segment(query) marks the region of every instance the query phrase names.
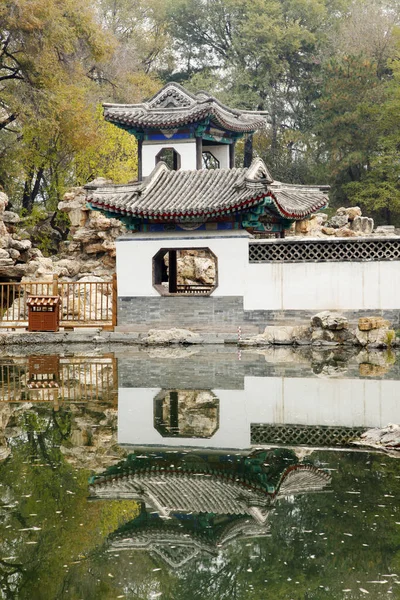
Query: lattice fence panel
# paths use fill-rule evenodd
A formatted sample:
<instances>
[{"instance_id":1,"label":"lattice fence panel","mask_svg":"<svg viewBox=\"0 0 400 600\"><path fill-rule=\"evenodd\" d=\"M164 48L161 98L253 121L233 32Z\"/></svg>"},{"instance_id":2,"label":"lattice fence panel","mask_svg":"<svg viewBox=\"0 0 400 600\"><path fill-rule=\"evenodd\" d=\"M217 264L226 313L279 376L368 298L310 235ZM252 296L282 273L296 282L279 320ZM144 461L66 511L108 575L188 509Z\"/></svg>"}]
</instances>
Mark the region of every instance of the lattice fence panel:
<instances>
[{"instance_id":1,"label":"lattice fence panel","mask_svg":"<svg viewBox=\"0 0 400 600\"><path fill-rule=\"evenodd\" d=\"M400 240L386 239L382 240L345 240L289 241L249 242L249 263L282 262L337 262L360 261L389 261L400 260Z\"/></svg>"},{"instance_id":2,"label":"lattice fence panel","mask_svg":"<svg viewBox=\"0 0 400 600\"><path fill-rule=\"evenodd\" d=\"M351 445L351 442L361 436L366 430L366 428L356 427L349 428L337 426L319 426L287 425L251 424L251 445L277 444L294 445L325 447L346 447Z\"/></svg>"}]
</instances>

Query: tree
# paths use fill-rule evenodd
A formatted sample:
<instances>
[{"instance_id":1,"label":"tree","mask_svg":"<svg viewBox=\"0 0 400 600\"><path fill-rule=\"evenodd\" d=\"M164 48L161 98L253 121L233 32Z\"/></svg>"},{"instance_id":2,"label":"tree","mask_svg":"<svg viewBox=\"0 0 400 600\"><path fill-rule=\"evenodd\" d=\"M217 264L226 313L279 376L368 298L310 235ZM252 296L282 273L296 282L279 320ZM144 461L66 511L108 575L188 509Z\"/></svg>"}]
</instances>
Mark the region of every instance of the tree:
<instances>
[{"instance_id":1,"label":"tree","mask_svg":"<svg viewBox=\"0 0 400 600\"><path fill-rule=\"evenodd\" d=\"M319 94L320 52L333 21L339 17L347 3L333 0L315 0L311 2L270 0L245 1L233 0L173 0L169 12L172 32L179 50L184 71L177 75L182 79L190 77L189 85L215 81L214 88L221 99L229 104L241 108L267 111L268 119L268 130L258 149L269 149L263 154L275 176L295 181L298 173L307 180L312 174L307 175L309 162L301 159L314 151L314 141L311 135L315 112L315 101ZM207 65L206 77L202 70Z\"/></svg>"},{"instance_id":2,"label":"tree","mask_svg":"<svg viewBox=\"0 0 400 600\"><path fill-rule=\"evenodd\" d=\"M373 211L379 221L388 224L400 224L400 163L399 159L400 145L400 126L398 116L400 112L400 59L398 58L389 62L389 66L393 73L393 78L386 84L386 98L379 108L378 117L376 121L377 129L377 143L371 154L369 162L361 180L348 184L345 188L351 202L363 205L368 211Z\"/></svg>"},{"instance_id":3,"label":"tree","mask_svg":"<svg viewBox=\"0 0 400 600\"><path fill-rule=\"evenodd\" d=\"M18 176L23 206L29 213L36 198L43 193L43 188L58 187L52 180L53 174L57 180L58 163L55 154L61 145L73 146L77 142L78 136L76 125L80 120L78 110L86 119L84 98L87 90L83 84L88 63L101 58L107 50L106 41L94 18L93 13L75 0L21 0L17 3L13 2L3 3L0 9L0 20L2 24L0 35L0 104L2 111L0 129L4 134L0 140L2 157L6 164L2 170L2 184L8 192L6 172L8 154L11 162L15 164L17 155L20 168Z\"/></svg>"},{"instance_id":4,"label":"tree","mask_svg":"<svg viewBox=\"0 0 400 600\"><path fill-rule=\"evenodd\" d=\"M143 95L151 95L159 85L154 78L139 70L141 66L129 73L120 69L112 81L100 75L117 64L124 64L120 41L115 39L112 32L103 30L95 10L81 5L77 0L21 0L17 3L4 3L0 9L1 28L0 35L0 146L0 184L11 197L13 204L30 213L35 202L39 201L49 209L55 210L67 187L87 182L87 178L99 176L115 177L116 182L124 182L135 177L135 140L127 134L101 122L98 106L100 101L119 99L123 101L141 100ZM135 98L127 98L134 87Z\"/></svg>"}]
</instances>

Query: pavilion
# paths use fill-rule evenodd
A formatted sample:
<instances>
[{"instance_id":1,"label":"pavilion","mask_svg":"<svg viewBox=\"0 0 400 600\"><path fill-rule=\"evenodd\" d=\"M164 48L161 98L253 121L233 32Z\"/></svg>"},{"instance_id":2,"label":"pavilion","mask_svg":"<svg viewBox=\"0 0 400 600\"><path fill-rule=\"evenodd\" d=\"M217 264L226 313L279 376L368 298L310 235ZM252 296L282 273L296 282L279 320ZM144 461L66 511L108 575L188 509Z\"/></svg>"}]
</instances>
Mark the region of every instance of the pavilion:
<instances>
[{"instance_id":1,"label":"pavilion","mask_svg":"<svg viewBox=\"0 0 400 600\"><path fill-rule=\"evenodd\" d=\"M156 327L183 327L191 329L208 329L211 324L233 331L248 318L245 314L246 295L249 279L248 269L249 241L255 233L266 234L282 237L294 222L306 219L327 205L326 186L304 186L276 182L261 158L255 158L248 167L237 167L235 157L236 142L242 137L266 126L265 117L259 113L228 108L206 92L193 94L176 83L168 83L149 101L133 105L104 104L104 116L107 121L135 136L138 142L138 180L121 185L89 183L86 188L89 207L124 222L129 233L117 240L118 316L119 330ZM209 277L197 279L182 277L182 260L189 254L200 256L211 266Z\"/></svg>"}]
</instances>

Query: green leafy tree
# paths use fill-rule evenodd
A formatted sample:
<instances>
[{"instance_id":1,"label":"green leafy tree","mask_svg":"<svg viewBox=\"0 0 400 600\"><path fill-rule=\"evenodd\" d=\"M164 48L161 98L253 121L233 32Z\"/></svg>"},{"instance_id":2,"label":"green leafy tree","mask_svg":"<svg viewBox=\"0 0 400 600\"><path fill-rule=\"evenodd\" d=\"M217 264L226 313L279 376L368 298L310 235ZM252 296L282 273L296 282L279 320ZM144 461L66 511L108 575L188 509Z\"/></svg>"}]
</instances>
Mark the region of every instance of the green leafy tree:
<instances>
[{"instance_id":1,"label":"green leafy tree","mask_svg":"<svg viewBox=\"0 0 400 600\"><path fill-rule=\"evenodd\" d=\"M393 77L386 86L386 99L379 108L377 121L377 143L370 157L368 168L360 181L348 184L345 189L352 203L360 204L375 215L380 222L400 225L400 163L399 159L400 145L400 126L398 117L400 110L400 59L390 61L389 66L393 73Z\"/></svg>"}]
</instances>

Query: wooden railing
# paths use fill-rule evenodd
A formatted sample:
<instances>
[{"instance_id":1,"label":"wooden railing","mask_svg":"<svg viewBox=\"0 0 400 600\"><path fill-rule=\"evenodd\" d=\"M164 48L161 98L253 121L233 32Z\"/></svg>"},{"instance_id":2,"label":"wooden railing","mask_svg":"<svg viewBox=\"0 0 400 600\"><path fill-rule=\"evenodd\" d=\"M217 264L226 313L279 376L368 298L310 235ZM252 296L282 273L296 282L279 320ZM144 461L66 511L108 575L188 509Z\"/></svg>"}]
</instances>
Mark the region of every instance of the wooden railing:
<instances>
[{"instance_id":1,"label":"wooden railing","mask_svg":"<svg viewBox=\"0 0 400 600\"><path fill-rule=\"evenodd\" d=\"M32 356L25 359L17 359L0 362L0 405L5 402L11 403L28 402L34 403L47 402L53 402L56 410L61 403L102 402L116 404L117 400L118 386L116 358L112 355L104 355L100 357L68 357L49 356Z\"/></svg>"},{"instance_id":2,"label":"wooden railing","mask_svg":"<svg viewBox=\"0 0 400 600\"><path fill-rule=\"evenodd\" d=\"M177 284L176 289L177 293L181 294L208 295L214 286L206 284Z\"/></svg>"},{"instance_id":3,"label":"wooden railing","mask_svg":"<svg viewBox=\"0 0 400 600\"><path fill-rule=\"evenodd\" d=\"M15 283L0 283L0 328L10 328L27 327L28 321L28 308L26 302L29 295L59 295L61 299L60 308L60 325L64 327L99 326L112 329L117 324L117 290L116 275L111 280L106 282L90 282L86 281L74 282L59 281L56 275L52 281L46 281Z\"/></svg>"}]
</instances>

